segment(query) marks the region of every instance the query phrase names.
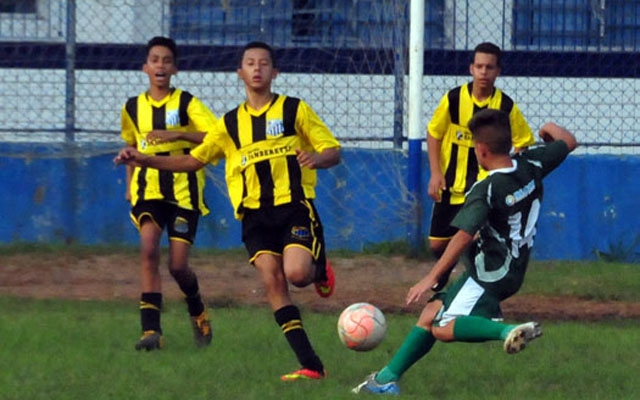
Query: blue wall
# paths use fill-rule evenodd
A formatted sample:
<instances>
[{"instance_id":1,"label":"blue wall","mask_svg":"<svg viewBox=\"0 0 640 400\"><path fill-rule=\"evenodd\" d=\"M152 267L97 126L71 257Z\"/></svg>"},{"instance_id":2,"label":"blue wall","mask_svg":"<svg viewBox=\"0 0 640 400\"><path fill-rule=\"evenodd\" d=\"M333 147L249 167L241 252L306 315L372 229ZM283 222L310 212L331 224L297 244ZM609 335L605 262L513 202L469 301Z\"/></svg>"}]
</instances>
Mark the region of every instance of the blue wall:
<instances>
[{"instance_id":1,"label":"blue wall","mask_svg":"<svg viewBox=\"0 0 640 400\"><path fill-rule=\"evenodd\" d=\"M138 244L138 236L128 217L129 206L124 199L124 167L114 167L111 161L113 153L86 158L0 157L0 170L2 223L0 227L0 243L23 242L65 242L87 244ZM539 223L534 257L539 260L550 259L586 260L595 258L595 251L607 252L624 250L632 261L640 261L640 187L637 183L640 172L640 158L619 156L571 156L564 164L547 178L543 210ZM323 219L329 249L345 248L357 251L368 244L406 239L411 215L405 184L408 159L401 152L344 149L342 164L329 171L320 171L317 206ZM222 249L241 247L239 223L235 221L223 185L208 184L205 196L213 214L201 219L196 246ZM431 200L423 193L425 201L421 209L421 231L428 230ZM5 145L11 148L5 154L38 153L38 149L27 145ZM224 182L222 166L209 169L216 182ZM422 187L425 192L428 173L426 164L421 173Z\"/></svg>"}]
</instances>

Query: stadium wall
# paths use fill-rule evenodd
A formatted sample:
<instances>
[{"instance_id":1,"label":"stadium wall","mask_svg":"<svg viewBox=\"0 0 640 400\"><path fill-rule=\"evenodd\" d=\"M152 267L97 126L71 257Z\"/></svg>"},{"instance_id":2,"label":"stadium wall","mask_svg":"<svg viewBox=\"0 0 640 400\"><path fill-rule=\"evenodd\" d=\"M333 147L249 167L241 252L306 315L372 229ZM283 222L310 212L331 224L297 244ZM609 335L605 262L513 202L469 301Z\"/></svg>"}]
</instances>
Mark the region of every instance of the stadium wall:
<instances>
[{"instance_id":1,"label":"stadium wall","mask_svg":"<svg viewBox=\"0 0 640 400\"><path fill-rule=\"evenodd\" d=\"M139 237L128 217L129 205L124 199L124 169L112 166L113 153L81 158L44 158L0 157L0 180L3 184L0 207L4 211L0 229L0 243L28 242L33 243L123 244L136 246ZM637 213L637 203L640 193L636 180L640 173L640 161L637 157L621 156L572 156L548 177L542 213L539 222L534 258L539 260L558 259L585 260L594 259L597 253L613 253L628 260L639 261L637 247L640 237L640 220ZM401 164L405 170L407 158L400 152L358 149L345 149L342 163L331 173L320 170L317 205L323 218L329 249L361 250L369 244L406 240L406 221L396 217L398 209L406 205L401 193L387 191L384 197L365 188L392 187L397 184L382 172ZM209 179L206 195L212 214L201 219L196 245L200 247L227 249L241 247L239 223L235 221L223 186L223 166L208 168ZM25 144L7 144L13 154L40 152L37 146ZM424 192L423 226L428 227L430 205L428 196ZM370 165L376 165L381 174L370 174ZM423 168L422 182L427 180L428 168ZM358 214L356 226L351 213ZM383 216L385 207L390 217ZM335 213L336 208L347 211Z\"/></svg>"}]
</instances>

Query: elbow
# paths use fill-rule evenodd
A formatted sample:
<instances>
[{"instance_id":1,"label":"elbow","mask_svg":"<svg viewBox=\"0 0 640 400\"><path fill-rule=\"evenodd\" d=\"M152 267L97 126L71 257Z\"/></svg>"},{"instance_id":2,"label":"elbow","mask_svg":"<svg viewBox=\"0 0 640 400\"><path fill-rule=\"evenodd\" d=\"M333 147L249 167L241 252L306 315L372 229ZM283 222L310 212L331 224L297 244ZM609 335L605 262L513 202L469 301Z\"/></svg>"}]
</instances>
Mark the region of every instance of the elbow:
<instances>
[{"instance_id":1,"label":"elbow","mask_svg":"<svg viewBox=\"0 0 640 400\"><path fill-rule=\"evenodd\" d=\"M576 141L575 137L571 136L572 137L563 138L562 140L564 141L568 148L569 152L573 152L578 146L577 139Z\"/></svg>"},{"instance_id":2,"label":"elbow","mask_svg":"<svg viewBox=\"0 0 640 400\"><path fill-rule=\"evenodd\" d=\"M339 150L340 149L331 149L331 151L330 156L328 160L327 167L332 167L340 163L341 159L341 154Z\"/></svg>"},{"instance_id":3,"label":"elbow","mask_svg":"<svg viewBox=\"0 0 640 400\"><path fill-rule=\"evenodd\" d=\"M185 170L188 172L194 172L204 167L205 165L198 160L191 156L188 156L188 161L185 165Z\"/></svg>"}]
</instances>

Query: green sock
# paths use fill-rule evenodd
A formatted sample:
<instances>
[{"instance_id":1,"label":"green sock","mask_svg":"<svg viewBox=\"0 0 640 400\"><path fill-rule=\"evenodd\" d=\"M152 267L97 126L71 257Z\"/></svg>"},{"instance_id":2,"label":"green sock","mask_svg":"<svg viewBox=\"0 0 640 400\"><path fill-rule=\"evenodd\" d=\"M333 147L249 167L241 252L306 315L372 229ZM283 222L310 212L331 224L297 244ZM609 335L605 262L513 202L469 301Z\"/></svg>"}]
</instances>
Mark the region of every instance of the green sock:
<instances>
[{"instance_id":1,"label":"green sock","mask_svg":"<svg viewBox=\"0 0 640 400\"><path fill-rule=\"evenodd\" d=\"M436 340L430 331L417 326L414 326L399 349L395 354L390 363L377 373L375 380L379 383L384 384L393 381L397 381L412 365L429 352Z\"/></svg>"},{"instance_id":2,"label":"green sock","mask_svg":"<svg viewBox=\"0 0 640 400\"><path fill-rule=\"evenodd\" d=\"M482 342L490 340L501 340L505 339L509 332L513 329L514 325L510 325L491 320L486 318L474 316L462 316L455 319L454 332L454 340L462 342Z\"/></svg>"}]
</instances>

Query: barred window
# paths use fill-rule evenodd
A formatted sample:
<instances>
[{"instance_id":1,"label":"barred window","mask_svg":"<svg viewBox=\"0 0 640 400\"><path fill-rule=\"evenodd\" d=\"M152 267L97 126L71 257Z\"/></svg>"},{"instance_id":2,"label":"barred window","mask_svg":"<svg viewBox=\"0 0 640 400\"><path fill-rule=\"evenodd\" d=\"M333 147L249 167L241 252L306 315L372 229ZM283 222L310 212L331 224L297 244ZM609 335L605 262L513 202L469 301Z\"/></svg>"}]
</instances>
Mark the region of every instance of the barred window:
<instances>
[{"instance_id":1,"label":"barred window","mask_svg":"<svg viewBox=\"0 0 640 400\"><path fill-rule=\"evenodd\" d=\"M548 49L555 50L604 51L637 51L640 44L640 0L574 0L561 2L550 0L513 0L513 18L514 24L512 40L515 47L519 49L531 50Z\"/></svg>"}]
</instances>

